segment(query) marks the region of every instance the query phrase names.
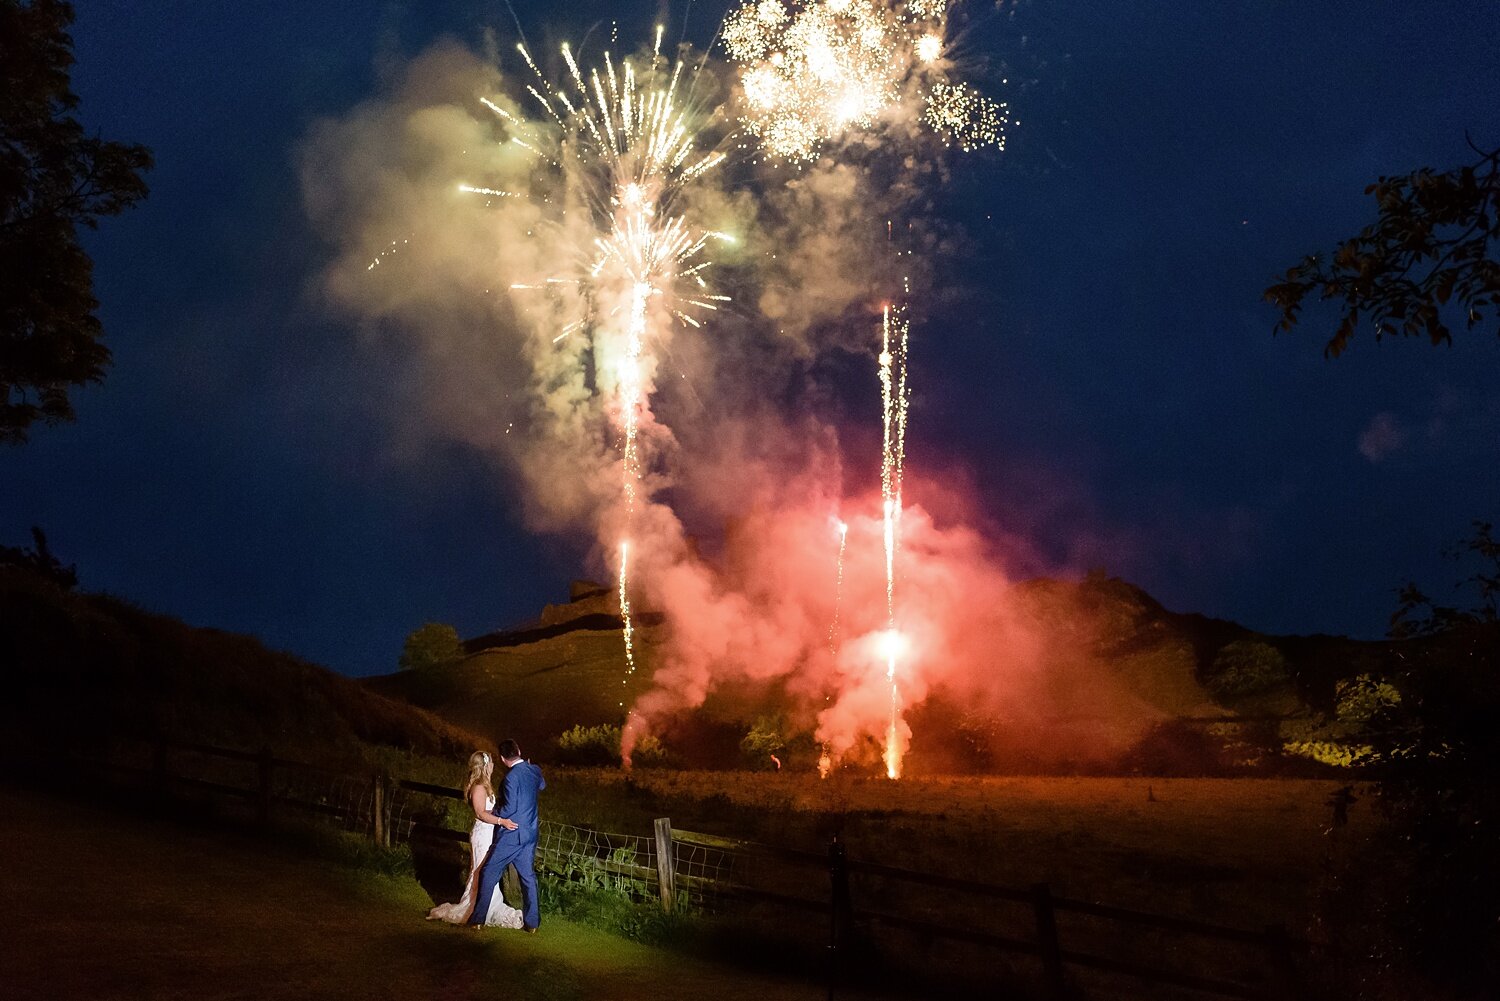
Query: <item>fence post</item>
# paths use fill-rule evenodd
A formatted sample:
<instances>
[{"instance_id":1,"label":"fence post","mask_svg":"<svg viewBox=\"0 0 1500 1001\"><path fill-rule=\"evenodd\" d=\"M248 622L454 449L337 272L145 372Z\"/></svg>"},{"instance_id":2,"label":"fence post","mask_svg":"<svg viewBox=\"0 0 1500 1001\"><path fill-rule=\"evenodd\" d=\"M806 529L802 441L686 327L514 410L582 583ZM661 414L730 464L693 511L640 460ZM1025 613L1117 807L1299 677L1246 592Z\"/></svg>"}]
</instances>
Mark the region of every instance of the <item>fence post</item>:
<instances>
[{"instance_id":1,"label":"fence post","mask_svg":"<svg viewBox=\"0 0 1500 1001\"><path fill-rule=\"evenodd\" d=\"M846 849L836 832L830 843L828 852L830 879L830 919L828 953L828 999L833 1001L840 968L840 951L851 916L852 906L849 886Z\"/></svg>"},{"instance_id":2,"label":"fence post","mask_svg":"<svg viewBox=\"0 0 1500 1001\"><path fill-rule=\"evenodd\" d=\"M272 774L274 763L270 747L263 747L257 759L259 782L257 801L257 821L263 825L268 824L270 820L272 801Z\"/></svg>"},{"instance_id":3,"label":"fence post","mask_svg":"<svg viewBox=\"0 0 1500 1001\"><path fill-rule=\"evenodd\" d=\"M1038 947L1043 969L1043 996L1050 1001L1063 998L1065 988L1061 953L1057 930L1054 906L1049 883L1032 884L1031 892L1036 924Z\"/></svg>"},{"instance_id":4,"label":"fence post","mask_svg":"<svg viewBox=\"0 0 1500 1001\"><path fill-rule=\"evenodd\" d=\"M675 903L675 856L670 818L657 818L654 822L654 827L659 894L664 912L671 914Z\"/></svg>"},{"instance_id":5,"label":"fence post","mask_svg":"<svg viewBox=\"0 0 1500 1001\"><path fill-rule=\"evenodd\" d=\"M1290 939L1284 924L1273 924L1265 926L1265 946L1268 962L1267 1001L1300 1001L1302 996L1297 973L1293 960Z\"/></svg>"},{"instance_id":6,"label":"fence post","mask_svg":"<svg viewBox=\"0 0 1500 1001\"><path fill-rule=\"evenodd\" d=\"M377 847L386 848L390 846L389 818L388 811L389 801L386 776L377 773L373 776L371 809L372 831L373 840Z\"/></svg>"}]
</instances>

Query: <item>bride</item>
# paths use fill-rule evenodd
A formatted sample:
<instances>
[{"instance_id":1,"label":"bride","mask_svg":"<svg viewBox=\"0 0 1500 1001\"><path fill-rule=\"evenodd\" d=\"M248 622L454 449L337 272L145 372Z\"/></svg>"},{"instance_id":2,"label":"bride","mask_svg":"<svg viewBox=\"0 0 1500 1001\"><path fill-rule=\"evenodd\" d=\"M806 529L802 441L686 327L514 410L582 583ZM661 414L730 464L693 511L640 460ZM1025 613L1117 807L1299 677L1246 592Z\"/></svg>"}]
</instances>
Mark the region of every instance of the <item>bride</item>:
<instances>
[{"instance_id":1,"label":"bride","mask_svg":"<svg viewBox=\"0 0 1500 1001\"><path fill-rule=\"evenodd\" d=\"M463 894L457 902L440 904L429 911L428 919L460 924L467 923L474 906L474 899L481 870L492 843L496 824L512 830L517 826L513 821L496 816L493 811L497 801L492 782L493 760L487 752L477 751L469 758L469 776L464 790L474 813L475 820L470 836L471 866ZM523 912L506 904L498 891L493 894L492 902L483 924L518 929L523 925Z\"/></svg>"}]
</instances>

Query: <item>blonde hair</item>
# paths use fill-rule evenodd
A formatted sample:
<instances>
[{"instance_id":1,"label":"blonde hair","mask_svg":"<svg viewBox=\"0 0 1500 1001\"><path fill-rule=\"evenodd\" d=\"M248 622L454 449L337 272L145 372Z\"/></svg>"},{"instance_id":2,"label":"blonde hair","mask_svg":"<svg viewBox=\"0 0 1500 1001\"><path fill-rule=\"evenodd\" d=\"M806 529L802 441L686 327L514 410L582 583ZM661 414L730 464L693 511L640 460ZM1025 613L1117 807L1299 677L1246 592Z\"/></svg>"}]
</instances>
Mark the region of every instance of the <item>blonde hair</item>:
<instances>
[{"instance_id":1,"label":"blonde hair","mask_svg":"<svg viewBox=\"0 0 1500 1001\"><path fill-rule=\"evenodd\" d=\"M468 760L469 775L464 788L464 795L466 799L470 797L475 786L482 786L492 798L495 794L491 779L493 760L486 751L475 751Z\"/></svg>"}]
</instances>

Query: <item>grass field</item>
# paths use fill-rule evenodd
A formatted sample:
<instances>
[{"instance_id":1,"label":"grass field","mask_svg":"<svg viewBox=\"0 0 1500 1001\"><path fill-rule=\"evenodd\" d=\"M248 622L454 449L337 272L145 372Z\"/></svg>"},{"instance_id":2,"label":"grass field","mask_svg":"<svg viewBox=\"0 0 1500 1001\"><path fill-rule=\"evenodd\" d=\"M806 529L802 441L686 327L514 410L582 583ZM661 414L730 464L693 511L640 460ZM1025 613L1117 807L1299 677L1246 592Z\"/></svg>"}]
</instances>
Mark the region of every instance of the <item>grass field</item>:
<instances>
[{"instance_id":1,"label":"grass field","mask_svg":"<svg viewBox=\"0 0 1500 1001\"><path fill-rule=\"evenodd\" d=\"M0 903L0 993L10 1001L141 998L175 1001L330 998L548 999L710 998L727 1001L824 997L823 987L775 975L776 957L763 956L758 971L720 965L638 945L580 925L549 917L536 937L493 929L477 933L422 920L431 902L409 876L383 876L327 855L310 855L302 842L276 844L262 835L219 825L171 823L0 786L0 856L6 860ZM877 995L840 991L840 997L874 999Z\"/></svg>"},{"instance_id":2,"label":"grass field","mask_svg":"<svg viewBox=\"0 0 1500 1001\"><path fill-rule=\"evenodd\" d=\"M1059 894L1250 928L1280 921L1295 929L1307 926L1323 862L1369 840L1378 824L1365 803L1355 804L1348 825L1336 838L1325 834L1332 813L1324 801L1336 783L1310 780L1017 777L887 780L871 778L818 779L800 774L551 769L544 807L553 816L610 830L649 831L651 817L668 816L676 827L819 851L837 830L854 858L1014 886L1048 881Z\"/></svg>"}]
</instances>

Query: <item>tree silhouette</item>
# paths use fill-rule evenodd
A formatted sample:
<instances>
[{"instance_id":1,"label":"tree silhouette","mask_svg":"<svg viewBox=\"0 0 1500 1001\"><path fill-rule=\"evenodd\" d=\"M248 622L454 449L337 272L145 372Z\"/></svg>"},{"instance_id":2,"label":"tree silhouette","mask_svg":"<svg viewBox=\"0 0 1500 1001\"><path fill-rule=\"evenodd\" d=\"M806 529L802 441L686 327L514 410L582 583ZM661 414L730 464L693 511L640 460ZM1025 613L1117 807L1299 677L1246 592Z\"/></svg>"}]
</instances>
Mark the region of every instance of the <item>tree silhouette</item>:
<instances>
[{"instance_id":1,"label":"tree silhouette","mask_svg":"<svg viewBox=\"0 0 1500 1001\"><path fill-rule=\"evenodd\" d=\"M450 664L462 659L465 653L456 629L450 625L428 622L412 632L406 639L399 660L399 667L404 670L414 670Z\"/></svg>"},{"instance_id":2,"label":"tree silhouette","mask_svg":"<svg viewBox=\"0 0 1500 1001\"><path fill-rule=\"evenodd\" d=\"M1451 343L1449 319L1460 315L1468 330L1485 323L1500 301L1500 149L1487 152L1469 143L1480 157L1476 163L1440 173L1426 167L1402 176L1381 178L1365 190L1377 200L1378 218L1327 256L1311 255L1287 271L1283 280L1266 289L1263 297L1282 312L1276 331L1290 331L1298 322L1305 299L1340 300L1341 322L1323 350L1327 357L1340 356L1363 323L1372 329L1376 338L1401 335L1427 338L1434 345Z\"/></svg>"},{"instance_id":3,"label":"tree silhouette","mask_svg":"<svg viewBox=\"0 0 1500 1001\"><path fill-rule=\"evenodd\" d=\"M25 443L32 424L73 420L69 389L102 379L111 355L104 345L93 290L92 262L79 243L79 227L95 228L100 218L120 213L147 195L143 174L153 162L146 147L89 137L73 113L79 102L71 90L72 40L66 29L73 21L72 5L61 0L0 0L0 276L0 438L0 442Z\"/></svg>"}]
</instances>

